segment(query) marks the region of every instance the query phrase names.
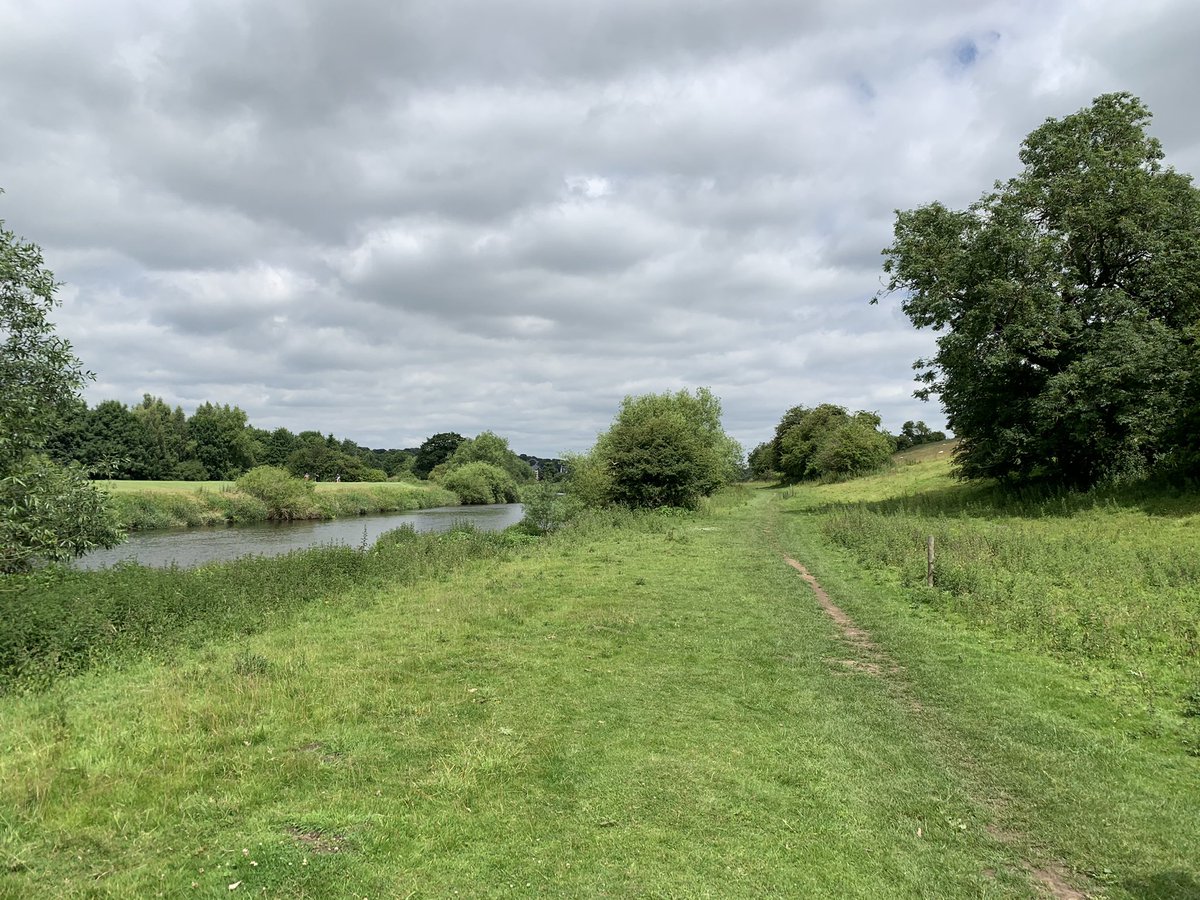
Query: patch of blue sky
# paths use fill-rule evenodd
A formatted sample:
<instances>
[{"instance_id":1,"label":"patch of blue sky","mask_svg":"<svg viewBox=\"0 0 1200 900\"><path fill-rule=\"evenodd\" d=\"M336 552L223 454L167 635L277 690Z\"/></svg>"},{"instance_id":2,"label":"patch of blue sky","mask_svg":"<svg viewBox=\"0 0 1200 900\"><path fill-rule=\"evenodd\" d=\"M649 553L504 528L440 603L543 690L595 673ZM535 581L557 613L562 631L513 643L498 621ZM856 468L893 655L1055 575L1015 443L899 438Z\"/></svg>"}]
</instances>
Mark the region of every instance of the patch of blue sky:
<instances>
[{"instance_id":1,"label":"patch of blue sky","mask_svg":"<svg viewBox=\"0 0 1200 900\"><path fill-rule=\"evenodd\" d=\"M849 86L858 100L867 105L876 99L876 90L869 80L863 75L856 73L849 78Z\"/></svg>"}]
</instances>

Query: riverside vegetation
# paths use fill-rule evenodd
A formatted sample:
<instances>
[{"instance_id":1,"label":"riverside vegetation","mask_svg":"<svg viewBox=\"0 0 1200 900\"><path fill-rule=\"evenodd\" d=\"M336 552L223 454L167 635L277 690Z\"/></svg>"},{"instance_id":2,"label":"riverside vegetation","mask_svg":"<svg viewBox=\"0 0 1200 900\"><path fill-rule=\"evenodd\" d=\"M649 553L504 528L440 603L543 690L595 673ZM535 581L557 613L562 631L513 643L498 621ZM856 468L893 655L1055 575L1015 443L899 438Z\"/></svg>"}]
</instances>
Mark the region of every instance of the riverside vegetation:
<instances>
[{"instance_id":1,"label":"riverside vegetation","mask_svg":"<svg viewBox=\"0 0 1200 900\"><path fill-rule=\"evenodd\" d=\"M1191 898L1200 886L1195 710L1187 688L1198 676L1196 655L1176 633L1149 635L1196 614L1197 574L1179 548L1196 545L1200 502L1184 494L1076 495L1009 501L952 480L936 444L910 465L844 484L728 489L693 510L589 510L543 537L531 526L500 535L396 533L371 550L327 549L180 571L115 570L26 576L5 604L44 618L28 627L55 633L39 663L5 671L0 713L1 896L374 896L517 895L1031 897L1055 884L1110 898ZM847 642L782 557L801 559L872 644ZM924 587L924 533L939 534L939 585ZM1119 572L1110 556L1116 529L1132 540ZM989 575L973 581L964 574L985 556ZM121 625L112 603L139 619ZM92 617L80 597L101 598Z\"/></svg>"},{"instance_id":2,"label":"riverside vegetation","mask_svg":"<svg viewBox=\"0 0 1200 900\"><path fill-rule=\"evenodd\" d=\"M437 484L404 482L390 483L308 483L274 467L258 467L234 482L109 482L105 484L118 520L129 530L135 530L272 521L337 518L371 513L400 512L457 504L459 496Z\"/></svg>"}]
</instances>

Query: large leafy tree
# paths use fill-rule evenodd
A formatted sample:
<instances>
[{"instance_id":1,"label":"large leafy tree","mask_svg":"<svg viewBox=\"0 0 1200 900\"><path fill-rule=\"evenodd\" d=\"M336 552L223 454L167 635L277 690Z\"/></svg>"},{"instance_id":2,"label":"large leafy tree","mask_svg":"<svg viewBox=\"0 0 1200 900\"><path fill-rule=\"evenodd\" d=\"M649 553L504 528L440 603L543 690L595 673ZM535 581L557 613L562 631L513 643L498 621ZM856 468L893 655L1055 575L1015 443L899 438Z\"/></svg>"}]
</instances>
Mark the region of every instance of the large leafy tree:
<instances>
[{"instance_id":1,"label":"large leafy tree","mask_svg":"<svg viewBox=\"0 0 1200 900\"><path fill-rule=\"evenodd\" d=\"M613 503L631 507L694 507L698 501L738 476L742 453L740 446L724 432L720 422L721 402L708 390L702 387L693 394L687 391L626 397L611 428L599 437L595 446L585 459L573 461L573 478L579 482L581 495L589 502Z\"/></svg>"},{"instance_id":2,"label":"large leafy tree","mask_svg":"<svg viewBox=\"0 0 1200 900\"><path fill-rule=\"evenodd\" d=\"M48 316L58 302L53 274L45 267L39 247L18 238L0 222L0 458L0 571L11 572L27 568L40 559L62 560L99 546L113 546L122 536L103 498L78 469L52 463L42 452L59 418L77 414L79 392L88 377L67 341L56 335Z\"/></svg>"},{"instance_id":3,"label":"large leafy tree","mask_svg":"<svg viewBox=\"0 0 1200 900\"><path fill-rule=\"evenodd\" d=\"M1163 165L1161 144L1145 132L1151 113L1136 97L1120 93L1103 95L1074 115L1048 120L1025 139L1019 155L1025 169L964 210L951 210L939 203L897 213L893 244L885 250L886 291L906 291L902 308L916 326L939 331L936 356L916 362L924 399L938 394L959 442L957 461L964 476L1090 485L1105 479L1138 477L1172 454L1180 456L1181 422L1196 379L1193 347L1200 310L1200 195L1189 177Z\"/></svg>"},{"instance_id":4,"label":"large leafy tree","mask_svg":"<svg viewBox=\"0 0 1200 900\"><path fill-rule=\"evenodd\" d=\"M247 414L237 406L221 405L206 402L197 408L187 422L187 430L195 457L203 466L208 478L216 480L232 480L255 465L257 448L253 436L247 427Z\"/></svg>"},{"instance_id":5,"label":"large leafy tree","mask_svg":"<svg viewBox=\"0 0 1200 900\"><path fill-rule=\"evenodd\" d=\"M509 448L508 440L490 431L485 431L474 438L462 441L443 464L448 471L476 462L487 463L502 470L518 483L524 483L534 480L534 472L528 462L521 458Z\"/></svg>"},{"instance_id":6,"label":"large leafy tree","mask_svg":"<svg viewBox=\"0 0 1200 900\"><path fill-rule=\"evenodd\" d=\"M430 472L437 466L449 459L459 445L466 440L465 436L451 432L435 434L424 441L418 450L412 469L417 476L424 479L428 477Z\"/></svg>"},{"instance_id":7,"label":"large leafy tree","mask_svg":"<svg viewBox=\"0 0 1200 900\"><path fill-rule=\"evenodd\" d=\"M842 478L872 470L886 462L893 450L893 441L880 430L881 420L876 413L861 411L851 414L843 407L833 404L822 404L812 409L793 407L784 415L777 429L778 456L775 460L775 468L789 481L817 478Z\"/></svg>"}]
</instances>

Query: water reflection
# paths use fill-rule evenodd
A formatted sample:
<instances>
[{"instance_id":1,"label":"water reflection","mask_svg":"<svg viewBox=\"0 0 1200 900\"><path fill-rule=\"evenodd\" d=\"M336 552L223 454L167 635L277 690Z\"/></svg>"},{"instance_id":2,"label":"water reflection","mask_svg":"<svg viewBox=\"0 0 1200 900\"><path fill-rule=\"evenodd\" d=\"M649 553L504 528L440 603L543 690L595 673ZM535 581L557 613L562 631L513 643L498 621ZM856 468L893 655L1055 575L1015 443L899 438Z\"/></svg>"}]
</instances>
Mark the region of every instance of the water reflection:
<instances>
[{"instance_id":1,"label":"water reflection","mask_svg":"<svg viewBox=\"0 0 1200 900\"><path fill-rule=\"evenodd\" d=\"M522 504L444 507L403 513L383 514L316 522L270 523L224 527L141 532L133 534L127 542L110 550L95 551L75 561L78 568L99 569L126 560L153 567L165 567L175 564L183 568L250 555L274 556L309 547L336 544L352 546L372 545L382 533L407 524L419 532L446 531L457 522L469 522L480 531L497 531L519 522L524 514Z\"/></svg>"}]
</instances>

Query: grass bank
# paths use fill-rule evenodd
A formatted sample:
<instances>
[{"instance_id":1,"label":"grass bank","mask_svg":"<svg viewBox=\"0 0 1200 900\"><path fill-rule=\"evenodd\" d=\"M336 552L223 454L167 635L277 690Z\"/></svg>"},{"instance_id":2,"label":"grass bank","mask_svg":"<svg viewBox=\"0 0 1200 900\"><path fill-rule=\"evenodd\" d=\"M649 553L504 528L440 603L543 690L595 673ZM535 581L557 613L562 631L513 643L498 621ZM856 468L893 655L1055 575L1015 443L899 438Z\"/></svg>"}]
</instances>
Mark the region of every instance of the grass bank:
<instances>
[{"instance_id":1,"label":"grass bank","mask_svg":"<svg viewBox=\"0 0 1200 900\"><path fill-rule=\"evenodd\" d=\"M601 514L543 540L515 540L501 552L412 578L354 576L249 634L217 627L203 644L175 641L161 654L56 680L43 691L0 699L0 896L378 897L517 896L1028 898L1042 895L1045 872L1112 900L1192 897L1200 887L1195 825L1200 818L1200 761L1169 736L1146 727L1155 717L1094 688L1085 670L1036 645L1002 638L983 622L943 614L887 566L865 563L825 531L829 490L877 490L855 483L813 489L743 491L720 498L698 514ZM781 556L802 559L893 664L871 664L839 632Z\"/></svg>"},{"instance_id":2,"label":"grass bank","mask_svg":"<svg viewBox=\"0 0 1200 900\"><path fill-rule=\"evenodd\" d=\"M961 483L952 478L946 455L844 485L794 488L790 513L811 518L831 541L854 552L857 561L911 591L914 605L1087 668L1097 678L1163 715L1162 726L1175 728L1180 718L1200 720L1200 494L1155 486L1086 492L1004 494L993 486ZM935 538L935 587L926 589L926 538ZM1200 741L1200 729L1184 728L1188 741Z\"/></svg>"},{"instance_id":3,"label":"grass bank","mask_svg":"<svg viewBox=\"0 0 1200 900\"><path fill-rule=\"evenodd\" d=\"M96 571L60 570L0 581L0 597L4 610L4 624L0 631L0 694L45 689L63 677L107 664L123 664L145 657L168 658L179 649L250 634L277 627L313 603L340 603L348 596L361 597L384 585L397 585L441 577L474 561L502 558L528 538L519 533L478 533L466 527L439 534L418 534L409 527L385 533L372 548L327 547L270 558L251 557L190 570L146 568L129 564Z\"/></svg>"},{"instance_id":4,"label":"grass bank","mask_svg":"<svg viewBox=\"0 0 1200 900\"><path fill-rule=\"evenodd\" d=\"M1157 491L1013 498L951 480L945 459L849 483L775 490L770 531L788 553L803 561L896 669L880 672L880 683L914 708L932 748L955 770L957 782L977 801L980 818L965 827L981 827L1062 875L1081 892L1054 896L1133 898L1200 898L1200 753L1200 730L1191 690L1199 669L1182 636L1200 619L1200 604L1190 567L1177 565L1181 543L1196 547L1196 497ZM925 536L936 534L938 586L925 588ZM1116 553L1125 566L1111 566Z\"/></svg>"},{"instance_id":5,"label":"grass bank","mask_svg":"<svg viewBox=\"0 0 1200 900\"><path fill-rule=\"evenodd\" d=\"M106 482L103 486L108 491L122 523L129 530L139 530L268 521L269 509L261 500L240 491L231 482ZM319 483L308 506L292 518L325 519L376 513L400 512L458 504L457 496L439 486L426 483Z\"/></svg>"}]
</instances>

